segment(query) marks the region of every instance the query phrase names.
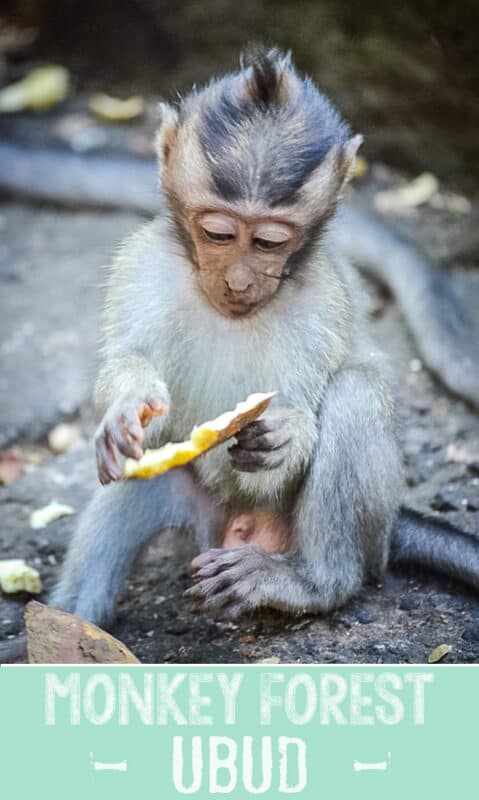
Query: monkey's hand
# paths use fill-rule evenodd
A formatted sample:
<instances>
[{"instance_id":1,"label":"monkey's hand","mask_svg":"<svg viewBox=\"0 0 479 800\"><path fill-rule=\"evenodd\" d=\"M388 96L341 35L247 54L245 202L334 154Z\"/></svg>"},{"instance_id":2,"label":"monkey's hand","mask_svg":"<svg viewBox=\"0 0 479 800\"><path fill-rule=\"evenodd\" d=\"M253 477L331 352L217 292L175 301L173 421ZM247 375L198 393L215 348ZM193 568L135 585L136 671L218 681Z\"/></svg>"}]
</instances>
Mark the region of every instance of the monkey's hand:
<instances>
[{"instance_id":1,"label":"monkey's hand","mask_svg":"<svg viewBox=\"0 0 479 800\"><path fill-rule=\"evenodd\" d=\"M110 407L99 426L95 438L97 465L100 482L104 484L121 479L124 471L124 457L130 457L138 460L143 454L142 444L144 436L144 429L154 417L165 415L168 411L168 402L166 390L158 397L149 396L144 398L130 394L118 398Z\"/></svg>"},{"instance_id":2,"label":"monkey's hand","mask_svg":"<svg viewBox=\"0 0 479 800\"><path fill-rule=\"evenodd\" d=\"M293 409L285 408L276 408L268 411L258 420L249 424L236 434L237 443L229 448L232 464L235 469L244 472L255 472L259 470L271 470L282 466L289 457L295 433L297 414Z\"/></svg>"}]
</instances>

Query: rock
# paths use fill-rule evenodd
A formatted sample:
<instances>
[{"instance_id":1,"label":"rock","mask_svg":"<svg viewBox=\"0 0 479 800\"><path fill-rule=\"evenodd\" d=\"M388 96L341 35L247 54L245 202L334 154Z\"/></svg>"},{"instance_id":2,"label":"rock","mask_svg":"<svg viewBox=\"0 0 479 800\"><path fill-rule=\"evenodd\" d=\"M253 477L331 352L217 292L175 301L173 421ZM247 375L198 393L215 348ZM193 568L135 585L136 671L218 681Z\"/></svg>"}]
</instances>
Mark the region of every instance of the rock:
<instances>
[{"instance_id":1,"label":"rock","mask_svg":"<svg viewBox=\"0 0 479 800\"><path fill-rule=\"evenodd\" d=\"M379 616L375 613L367 609L359 609L356 615L356 620L362 624L369 624L377 621Z\"/></svg>"},{"instance_id":2,"label":"rock","mask_svg":"<svg viewBox=\"0 0 479 800\"><path fill-rule=\"evenodd\" d=\"M410 595L401 598L399 605L399 609L406 611L416 610L420 605L420 601L417 597Z\"/></svg>"},{"instance_id":3,"label":"rock","mask_svg":"<svg viewBox=\"0 0 479 800\"><path fill-rule=\"evenodd\" d=\"M90 664L94 663L107 664L139 664L138 660L125 645L100 628L73 615L32 600L27 606L25 612L25 620L27 632L28 663L39 664Z\"/></svg>"},{"instance_id":4,"label":"rock","mask_svg":"<svg viewBox=\"0 0 479 800\"><path fill-rule=\"evenodd\" d=\"M469 642L479 642L479 622L471 624L465 629L462 635L463 639Z\"/></svg>"},{"instance_id":5,"label":"rock","mask_svg":"<svg viewBox=\"0 0 479 800\"><path fill-rule=\"evenodd\" d=\"M50 450L56 454L62 454L71 450L78 444L81 438L81 432L77 425L62 423L51 429L48 435L48 442Z\"/></svg>"}]
</instances>

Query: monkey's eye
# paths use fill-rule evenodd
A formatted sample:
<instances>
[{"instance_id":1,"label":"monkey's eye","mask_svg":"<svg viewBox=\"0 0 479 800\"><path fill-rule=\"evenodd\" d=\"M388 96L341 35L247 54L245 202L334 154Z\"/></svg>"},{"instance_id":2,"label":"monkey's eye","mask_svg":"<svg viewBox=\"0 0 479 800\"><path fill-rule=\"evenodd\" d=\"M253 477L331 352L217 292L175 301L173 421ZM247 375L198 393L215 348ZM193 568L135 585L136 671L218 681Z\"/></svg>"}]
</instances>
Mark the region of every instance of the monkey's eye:
<instances>
[{"instance_id":1,"label":"monkey's eye","mask_svg":"<svg viewBox=\"0 0 479 800\"><path fill-rule=\"evenodd\" d=\"M275 241L266 239L259 237L254 237L253 242L256 247L261 250L266 251L270 251L279 249L285 245L285 241Z\"/></svg>"},{"instance_id":2,"label":"monkey's eye","mask_svg":"<svg viewBox=\"0 0 479 800\"><path fill-rule=\"evenodd\" d=\"M206 229L205 227L201 228L207 237L207 238L216 243L224 244L231 241L235 238L234 234L230 233L222 232L217 232Z\"/></svg>"}]
</instances>

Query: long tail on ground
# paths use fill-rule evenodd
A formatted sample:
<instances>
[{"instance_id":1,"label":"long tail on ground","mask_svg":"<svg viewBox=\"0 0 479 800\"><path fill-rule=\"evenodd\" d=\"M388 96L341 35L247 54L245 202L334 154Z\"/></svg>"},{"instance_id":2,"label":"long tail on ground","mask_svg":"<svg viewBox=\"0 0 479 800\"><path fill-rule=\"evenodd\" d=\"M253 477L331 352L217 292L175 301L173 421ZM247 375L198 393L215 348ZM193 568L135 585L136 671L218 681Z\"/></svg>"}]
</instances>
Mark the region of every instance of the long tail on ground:
<instances>
[{"instance_id":1,"label":"long tail on ground","mask_svg":"<svg viewBox=\"0 0 479 800\"><path fill-rule=\"evenodd\" d=\"M340 252L389 289L397 299L400 309L413 336L418 350L425 363L454 394L461 397L478 409L479 405L479 315L478 310L479 296L469 296L468 291L455 282L451 275L432 264L417 246L402 238L371 214L346 205L342 211L335 230L338 248Z\"/></svg>"},{"instance_id":2,"label":"long tail on ground","mask_svg":"<svg viewBox=\"0 0 479 800\"><path fill-rule=\"evenodd\" d=\"M479 592L479 538L460 530L446 521L432 517L427 517L408 509L402 509L398 517L393 531L390 556L390 566L414 565L458 581Z\"/></svg>"},{"instance_id":3,"label":"long tail on ground","mask_svg":"<svg viewBox=\"0 0 479 800\"><path fill-rule=\"evenodd\" d=\"M103 153L83 155L64 149L43 148L33 149L8 142L0 142L0 190L21 197L73 207L88 207L130 210L152 216L159 211L159 198L157 169L153 158L137 158L128 154L114 153L110 155Z\"/></svg>"}]
</instances>

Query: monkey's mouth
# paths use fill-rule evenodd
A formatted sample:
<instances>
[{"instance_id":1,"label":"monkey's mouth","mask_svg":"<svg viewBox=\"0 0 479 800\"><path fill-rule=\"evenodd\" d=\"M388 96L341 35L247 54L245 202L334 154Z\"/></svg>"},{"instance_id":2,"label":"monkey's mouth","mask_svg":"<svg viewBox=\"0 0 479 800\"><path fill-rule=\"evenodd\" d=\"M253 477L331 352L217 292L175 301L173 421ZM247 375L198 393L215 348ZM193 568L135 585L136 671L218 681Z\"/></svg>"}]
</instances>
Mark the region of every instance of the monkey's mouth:
<instances>
[{"instance_id":1,"label":"monkey's mouth","mask_svg":"<svg viewBox=\"0 0 479 800\"><path fill-rule=\"evenodd\" d=\"M223 307L225 311L229 316L238 317L242 317L247 316L253 313L258 307L260 305L257 301L248 303L243 301L227 301Z\"/></svg>"}]
</instances>

